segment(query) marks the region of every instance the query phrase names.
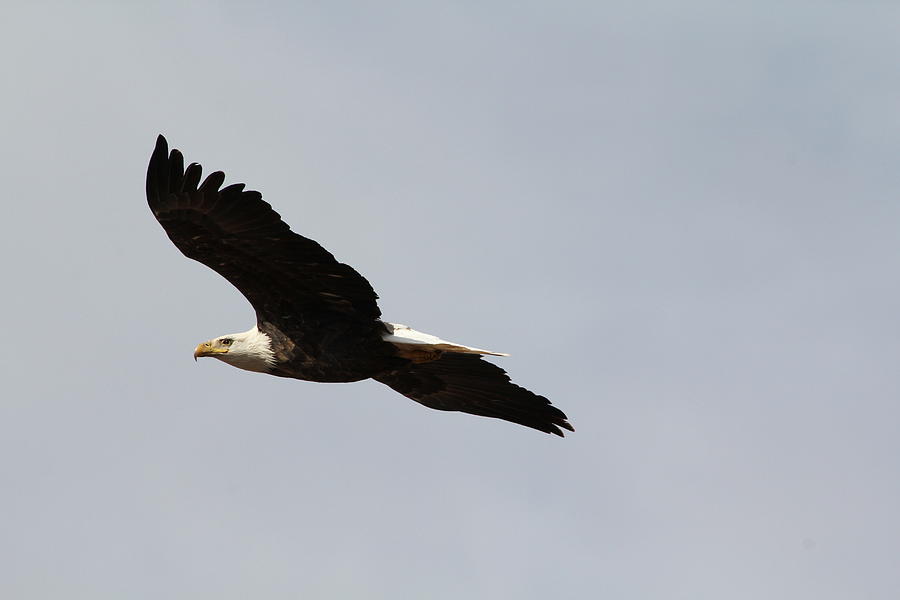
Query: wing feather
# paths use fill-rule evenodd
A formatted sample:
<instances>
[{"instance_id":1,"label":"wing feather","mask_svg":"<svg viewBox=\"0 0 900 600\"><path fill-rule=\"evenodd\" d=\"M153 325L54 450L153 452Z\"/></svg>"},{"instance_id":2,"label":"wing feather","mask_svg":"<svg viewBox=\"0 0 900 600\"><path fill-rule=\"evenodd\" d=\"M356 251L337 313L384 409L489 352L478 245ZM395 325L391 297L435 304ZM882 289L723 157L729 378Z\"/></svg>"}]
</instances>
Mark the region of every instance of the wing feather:
<instances>
[{"instance_id":1,"label":"wing feather","mask_svg":"<svg viewBox=\"0 0 900 600\"><path fill-rule=\"evenodd\" d=\"M376 295L369 282L351 267L336 260L333 255L316 242L294 233L258 192L245 190L242 182L222 188L226 176L220 171L211 172L201 184L202 167L194 162L185 169L183 155L177 150L168 151L168 145L163 135L159 137L148 167L146 187L148 202L153 213L177 248L186 256L207 265L231 282L253 305L259 319L279 324L283 316L290 315L294 319L320 319L322 315L358 321L375 321L380 315Z\"/></svg>"},{"instance_id":2,"label":"wing feather","mask_svg":"<svg viewBox=\"0 0 900 600\"><path fill-rule=\"evenodd\" d=\"M574 431L565 414L550 403L548 399L512 383L504 370L476 355L453 353L445 353L439 360L422 363L411 363L404 368L380 374L374 378L402 394L430 408L448 411L457 411L509 421L563 437L562 429Z\"/></svg>"}]
</instances>

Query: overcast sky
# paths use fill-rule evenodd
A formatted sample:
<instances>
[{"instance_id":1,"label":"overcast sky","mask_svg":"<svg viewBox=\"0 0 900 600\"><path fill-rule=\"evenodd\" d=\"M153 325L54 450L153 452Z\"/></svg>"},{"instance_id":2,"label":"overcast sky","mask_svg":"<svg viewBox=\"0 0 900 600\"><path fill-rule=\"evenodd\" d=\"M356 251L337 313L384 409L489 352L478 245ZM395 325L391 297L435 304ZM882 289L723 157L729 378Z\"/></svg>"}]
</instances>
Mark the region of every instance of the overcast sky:
<instances>
[{"instance_id":1,"label":"overcast sky","mask_svg":"<svg viewBox=\"0 0 900 600\"><path fill-rule=\"evenodd\" d=\"M900 4L820 2L707 2L231 3L10 3L0 24L2 217L1 222L3 342L0 346L0 597L20 599L468 598L765 599L892 599L900 597L900 282ZM252 308L224 279L176 251L145 205L144 172L158 132L192 160L262 192L294 230L318 241L373 282L385 318L463 343L512 353L497 360L519 384L550 397L578 429L564 440L498 420L429 410L374 382L329 386L264 376L190 357L197 342L253 325Z\"/></svg>"}]
</instances>

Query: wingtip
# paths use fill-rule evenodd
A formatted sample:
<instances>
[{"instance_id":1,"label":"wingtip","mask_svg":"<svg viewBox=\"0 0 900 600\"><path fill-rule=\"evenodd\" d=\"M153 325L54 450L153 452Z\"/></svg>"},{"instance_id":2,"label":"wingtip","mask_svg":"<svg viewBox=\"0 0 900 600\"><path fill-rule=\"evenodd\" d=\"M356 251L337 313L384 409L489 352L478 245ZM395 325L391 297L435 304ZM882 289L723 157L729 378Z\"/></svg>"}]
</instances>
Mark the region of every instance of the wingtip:
<instances>
[{"instance_id":1,"label":"wingtip","mask_svg":"<svg viewBox=\"0 0 900 600\"><path fill-rule=\"evenodd\" d=\"M159 133L156 143L155 148L151 156L148 166L146 182L146 192L148 200L152 206L167 189L168 183L168 145L164 136Z\"/></svg>"},{"instance_id":2,"label":"wingtip","mask_svg":"<svg viewBox=\"0 0 900 600\"><path fill-rule=\"evenodd\" d=\"M166 139L163 134L158 134L156 142L156 148L158 151L161 150L167 154L168 154L168 144Z\"/></svg>"},{"instance_id":3,"label":"wingtip","mask_svg":"<svg viewBox=\"0 0 900 600\"><path fill-rule=\"evenodd\" d=\"M570 432L574 432L575 430L573 426L566 421L562 421L564 422L555 423L553 429L549 432L562 438L565 438L565 433L561 430L564 429Z\"/></svg>"}]
</instances>

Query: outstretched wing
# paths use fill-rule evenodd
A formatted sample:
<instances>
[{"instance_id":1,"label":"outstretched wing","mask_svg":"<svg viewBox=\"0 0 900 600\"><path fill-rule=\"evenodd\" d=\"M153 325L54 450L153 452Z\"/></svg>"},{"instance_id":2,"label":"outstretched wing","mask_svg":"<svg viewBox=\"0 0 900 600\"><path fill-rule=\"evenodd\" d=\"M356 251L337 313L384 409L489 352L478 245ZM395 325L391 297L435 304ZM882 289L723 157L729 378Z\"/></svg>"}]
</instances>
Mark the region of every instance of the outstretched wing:
<instances>
[{"instance_id":1,"label":"outstretched wing","mask_svg":"<svg viewBox=\"0 0 900 600\"><path fill-rule=\"evenodd\" d=\"M146 187L149 206L171 240L185 256L207 265L231 282L252 304L259 320L280 323L283 317L316 319L324 313L350 320L373 321L380 316L376 295L369 282L351 267L336 260L334 256L314 241L294 233L257 191L244 191L244 184L233 184L222 188L225 176L221 171L212 172L201 184L201 166L193 162L185 170L182 154L174 148L169 154L166 139L160 134L148 168Z\"/></svg>"},{"instance_id":2,"label":"outstretched wing","mask_svg":"<svg viewBox=\"0 0 900 600\"><path fill-rule=\"evenodd\" d=\"M445 353L439 360L422 363L411 363L405 368L381 374L374 378L402 394L430 408L449 411L459 411L477 415L502 419L563 437L561 428L574 431L563 412L550 404L548 399L512 383L504 370L472 354Z\"/></svg>"}]
</instances>

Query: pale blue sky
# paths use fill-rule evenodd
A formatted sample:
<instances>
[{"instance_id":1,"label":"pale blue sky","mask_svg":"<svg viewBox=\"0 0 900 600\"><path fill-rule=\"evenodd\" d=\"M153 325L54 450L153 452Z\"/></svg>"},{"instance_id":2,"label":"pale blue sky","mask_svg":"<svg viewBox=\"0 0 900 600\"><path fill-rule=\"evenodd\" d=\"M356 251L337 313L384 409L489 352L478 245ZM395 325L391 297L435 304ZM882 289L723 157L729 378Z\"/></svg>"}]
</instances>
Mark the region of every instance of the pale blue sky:
<instances>
[{"instance_id":1,"label":"pale blue sky","mask_svg":"<svg viewBox=\"0 0 900 600\"><path fill-rule=\"evenodd\" d=\"M900 5L874 2L687 2L675 3L353 3L35 3L5 8L0 38L4 194L0 241L4 274L0 461L0 595L4 598L353 598L892 599L900 596L900 374L900 234ZM146 208L143 187L146 164L158 132L193 160L262 192L295 230L318 241L373 282L385 317L460 342L512 353L498 361L517 382L549 397L568 414L578 431L563 440L503 422L428 410L378 384L320 385L256 375L190 356L196 342L252 325L250 305L215 273L180 256Z\"/></svg>"}]
</instances>

